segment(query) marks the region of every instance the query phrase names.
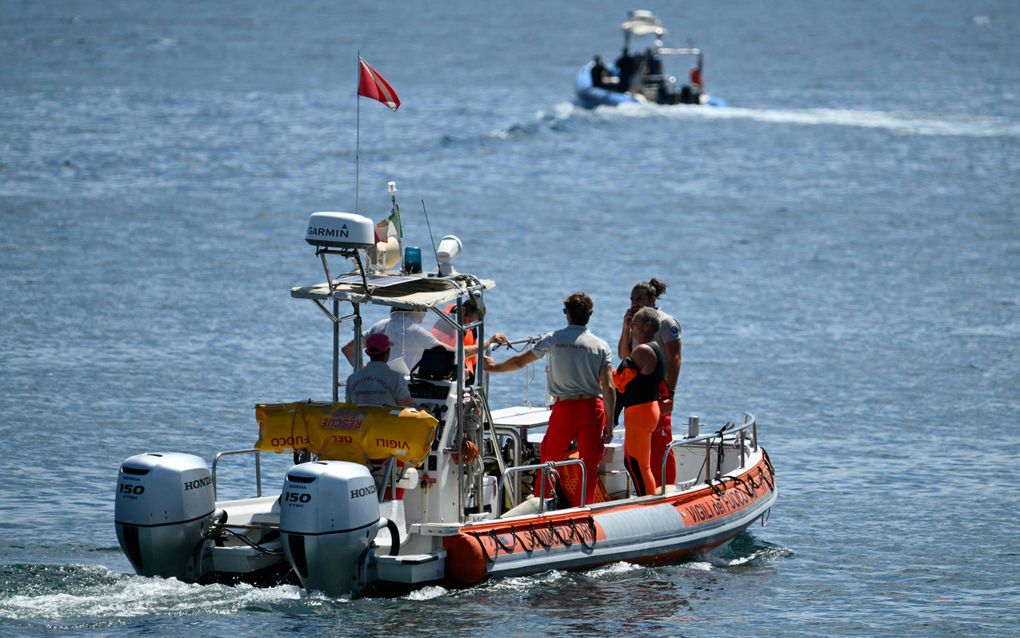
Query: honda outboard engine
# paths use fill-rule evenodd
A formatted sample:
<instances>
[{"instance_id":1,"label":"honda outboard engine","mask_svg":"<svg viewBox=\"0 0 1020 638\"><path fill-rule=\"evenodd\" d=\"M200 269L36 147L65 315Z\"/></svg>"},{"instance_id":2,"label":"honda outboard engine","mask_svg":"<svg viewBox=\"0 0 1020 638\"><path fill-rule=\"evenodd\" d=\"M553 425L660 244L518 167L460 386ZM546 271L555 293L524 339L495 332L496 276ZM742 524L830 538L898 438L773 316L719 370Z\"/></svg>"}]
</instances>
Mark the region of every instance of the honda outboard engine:
<instances>
[{"instance_id":1,"label":"honda outboard engine","mask_svg":"<svg viewBox=\"0 0 1020 638\"><path fill-rule=\"evenodd\" d=\"M306 589L319 591L332 596L357 594L361 586L360 565L380 526L379 506L374 479L367 468L358 464L340 461L318 461L296 465L287 473L281 497L280 530L286 556Z\"/></svg>"},{"instance_id":2,"label":"honda outboard engine","mask_svg":"<svg viewBox=\"0 0 1020 638\"><path fill-rule=\"evenodd\" d=\"M118 477L115 513L115 523L119 544L138 574L145 576L175 577L185 581L196 581L202 574L196 574L195 559L203 539L203 525L214 512L214 493L209 468L203 459L194 455L177 453L147 453L130 457L122 463Z\"/></svg>"}]
</instances>

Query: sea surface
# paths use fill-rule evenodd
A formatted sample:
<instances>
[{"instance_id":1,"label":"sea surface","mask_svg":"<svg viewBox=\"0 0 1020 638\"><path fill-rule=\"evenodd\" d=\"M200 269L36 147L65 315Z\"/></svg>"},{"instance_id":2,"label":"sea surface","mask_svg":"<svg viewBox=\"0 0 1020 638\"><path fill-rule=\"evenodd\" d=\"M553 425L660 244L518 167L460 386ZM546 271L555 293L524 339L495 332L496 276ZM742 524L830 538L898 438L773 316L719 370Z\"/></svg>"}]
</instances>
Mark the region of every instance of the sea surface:
<instances>
[{"instance_id":1,"label":"sea surface","mask_svg":"<svg viewBox=\"0 0 1020 638\"><path fill-rule=\"evenodd\" d=\"M1020 629L1020 67L1020 3L1009 0L695 1L651 3L670 30L666 44L704 49L706 88L729 108L637 106L586 111L573 106L573 74L596 53L615 59L630 2L218 1L137 2L0 0L0 636L270 635L1015 636ZM659 304L684 324L683 367L676 413L716 425L752 412L778 473L779 497L766 527L755 526L725 549L684 564L651 568L621 563L592 571L506 579L463 590L426 587L402 598L339 600L294 589L204 586L136 576L118 547L113 522L115 477L122 459L142 451L185 451L205 456L253 445L255 403L330 398L330 324L311 303L290 299L289 287L322 281L322 268L302 236L309 213L357 209L379 220L389 211L389 180L396 180L408 237L432 265L430 235L458 234L465 246L457 268L498 282L488 299L489 326L520 339L562 326L560 299L578 289L595 298L594 332L614 344L633 283L655 277L670 284ZM356 96L358 51L390 82L403 102L397 112ZM495 378L494 407L543 400L540 370ZM240 496L251 494L251 468L236 460L222 479Z\"/></svg>"}]
</instances>

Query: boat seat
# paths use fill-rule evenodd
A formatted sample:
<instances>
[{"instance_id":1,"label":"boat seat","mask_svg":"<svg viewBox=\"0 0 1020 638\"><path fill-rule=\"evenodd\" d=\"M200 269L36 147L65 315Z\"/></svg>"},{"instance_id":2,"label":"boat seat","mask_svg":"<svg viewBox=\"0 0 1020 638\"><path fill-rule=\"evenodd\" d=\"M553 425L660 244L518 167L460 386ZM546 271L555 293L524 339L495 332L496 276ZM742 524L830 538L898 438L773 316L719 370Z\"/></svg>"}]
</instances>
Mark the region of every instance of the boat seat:
<instances>
[{"instance_id":1,"label":"boat seat","mask_svg":"<svg viewBox=\"0 0 1020 638\"><path fill-rule=\"evenodd\" d=\"M279 525L279 496L266 496L254 498L219 502L216 507L227 512L227 525L274 524Z\"/></svg>"}]
</instances>

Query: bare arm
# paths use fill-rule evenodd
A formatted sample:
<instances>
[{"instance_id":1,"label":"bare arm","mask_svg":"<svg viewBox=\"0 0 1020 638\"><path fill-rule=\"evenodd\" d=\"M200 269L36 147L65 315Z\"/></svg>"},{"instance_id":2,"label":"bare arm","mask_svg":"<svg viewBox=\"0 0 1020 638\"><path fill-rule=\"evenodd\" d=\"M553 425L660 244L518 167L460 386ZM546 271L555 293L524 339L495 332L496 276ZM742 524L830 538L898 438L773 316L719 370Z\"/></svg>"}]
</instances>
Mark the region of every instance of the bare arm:
<instances>
[{"instance_id":1,"label":"bare arm","mask_svg":"<svg viewBox=\"0 0 1020 638\"><path fill-rule=\"evenodd\" d=\"M600 371L600 383L603 394L604 407L606 420L603 431L603 442L608 443L612 441L613 435L613 430L612 423L615 412L615 390L612 378L612 367L608 365L604 365Z\"/></svg>"},{"instance_id":2,"label":"bare arm","mask_svg":"<svg viewBox=\"0 0 1020 638\"><path fill-rule=\"evenodd\" d=\"M618 354L621 359L628 357L631 353L632 347L630 332L631 321L634 313L634 309L630 307L625 314L623 320L621 333L618 344Z\"/></svg>"},{"instance_id":3,"label":"bare arm","mask_svg":"<svg viewBox=\"0 0 1020 638\"><path fill-rule=\"evenodd\" d=\"M480 348L478 344L465 345L464 349L465 351L465 356L473 356L477 354L480 349L484 351L486 349L493 343L503 344L507 342L505 334L497 332L487 339L484 345Z\"/></svg>"},{"instance_id":4,"label":"bare arm","mask_svg":"<svg viewBox=\"0 0 1020 638\"><path fill-rule=\"evenodd\" d=\"M485 370L492 373L499 373L516 371L538 360L540 357L531 350L511 357L500 363L496 363L492 357L484 357Z\"/></svg>"},{"instance_id":5,"label":"bare arm","mask_svg":"<svg viewBox=\"0 0 1020 638\"><path fill-rule=\"evenodd\" d=\"M673 342L669 342L665 344L665 355L667 370L667 384L670 391L675 392L679 377L682 364L682 351L681 340Z\"/></svg>"},{"instance_id":6,"label":"bare arm","mask_svg":"<svg viewBox=\"0 0 1020 638\"><path fill-rule=\"evenodd\" d=\"M352 340L343 346L341 350L347 360L352 367L354 366L354 341Z\"/></svg>"},{"instance_id":7,"label":"bare arm","mask_svg":"<svg viewBox=\"0 0 1020 638\"><path fill-rule=\"evenodd\" d=\"M670 401L661 403L662 408L666 414L671 414L675 405L676 400L674 396L680 372L682 362L681 353L681 340L665 343L666 375L666 381L671 397Z\"/></svg>"}]
</instances>

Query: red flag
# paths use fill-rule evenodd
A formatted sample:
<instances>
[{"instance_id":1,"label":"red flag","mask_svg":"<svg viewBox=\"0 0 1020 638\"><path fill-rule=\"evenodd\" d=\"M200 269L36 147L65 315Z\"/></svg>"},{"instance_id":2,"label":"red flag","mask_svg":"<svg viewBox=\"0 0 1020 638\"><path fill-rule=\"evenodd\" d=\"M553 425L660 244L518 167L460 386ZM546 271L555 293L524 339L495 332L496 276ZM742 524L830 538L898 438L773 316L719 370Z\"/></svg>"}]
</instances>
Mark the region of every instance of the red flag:
<instances>
[{"instance_id":1,"label":"red flag","mask_svg":"<svg viewBox=\"0 0 1020 638\"><path fill-rule=\"evenodd\" d=\"M374 99L385 104L395 112L401 103L394 90L382 76L363 59L359 57L360 63L360 75L358 91L358 95Z\"/></svg>"}]
</instances>

